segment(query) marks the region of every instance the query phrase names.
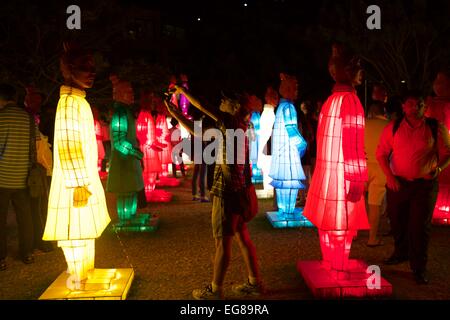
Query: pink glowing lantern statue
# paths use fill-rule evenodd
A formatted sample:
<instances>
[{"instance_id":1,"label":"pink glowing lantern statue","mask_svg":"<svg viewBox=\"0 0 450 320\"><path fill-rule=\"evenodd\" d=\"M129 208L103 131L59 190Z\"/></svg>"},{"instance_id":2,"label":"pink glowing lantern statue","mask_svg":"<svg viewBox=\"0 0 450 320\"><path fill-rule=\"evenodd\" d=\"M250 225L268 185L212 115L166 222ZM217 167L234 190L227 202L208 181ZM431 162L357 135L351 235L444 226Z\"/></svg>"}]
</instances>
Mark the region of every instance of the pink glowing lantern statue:
<instances>
[{"instance_id":1,"label":"pink glowing lantern statue","mask_svg":"<svg viewBox=\"0 0 450 320\"><path fill-rule=\"evenodd\" d=\"M189 100L183 95L181 93L179 100L179 104L182 112L185 116L188 115L188 112L190 104ZM189 90L188 83L188 79L187 75L183 74L180 75L180 79L182 82L182 86L187 90Z\"/></svg>"},{"instance_id":2,"label":"pink glowing lantern statue","mask_svg":"<svg viewBox=\"0 0 450 320\"><path fill-rule=\"evenodd\" d=\"M171 200L172 194L163 190L156 190L155 188L157 175L163 170L159 156L159 152L163 150L166 146L166 144L160 144L156 137L156 131L154 119L150 112L151 102L151 94L145 93L141 93L141 110L136 121L137 131L137 137L144 155L143 160L142 158L144 168L143 175L145 194L148 202L167 202Z\"/></svg>"},{"instance_id":3,"label":"pink glowing lantern statue","mask_svg":"<svg viewBox=\"0 0 450 320\"><path fill-rule=\"evenodd\" d=\"M323 261L319 262L299 262L298 267L315 296L358 296L390 294L392 287L383 279L379 290L367 290L367 267L361 260L348 260L352 241L358 230L369 229L363 194L364 184L368 179L368 173L364 148L364 110L356 94L354 87L361 84L364 76L359 64L359 60L351 55L341 45L334 45L332 55L329 62L329 72L336 82L331 95L323 105L319 118L317 137L317 161L303 214L318 228Z\"/></svg>"},{"instance_id":4,"label":"pink glowing lantern statue","mask_svg":"<svg viewBox=\"0 0 450 320\"><path fill-rule=\"evenodd\" d=\"M427 106L426 116L437 119L438 121L442 123L450 130L450 71L446 70L438 73L436 78L433 83L433 89L437 97L429 97L426 102ZM439 191L433 214L432 221L433 224L444 225L450 225L450 170L446 167L439 176Z\"/></svg>"},{"instance_id":5,"label":"pink glowing lantern statue","mask_svg":"<svg viewBox=\"0 0 450 320\"><path fill-rule=\"evenodd\" d=\"M98 159L97 163L98 169L99 174L102 179L106 177L107 173L106 172L102 172L102 164L103 160L105 157L105 150L103 145L102 126L100 121L99 120L99 112L97 108L93 106L92 109L94 120L94 125L96 137L98 154Z\"/></svg>"}]
</instances>

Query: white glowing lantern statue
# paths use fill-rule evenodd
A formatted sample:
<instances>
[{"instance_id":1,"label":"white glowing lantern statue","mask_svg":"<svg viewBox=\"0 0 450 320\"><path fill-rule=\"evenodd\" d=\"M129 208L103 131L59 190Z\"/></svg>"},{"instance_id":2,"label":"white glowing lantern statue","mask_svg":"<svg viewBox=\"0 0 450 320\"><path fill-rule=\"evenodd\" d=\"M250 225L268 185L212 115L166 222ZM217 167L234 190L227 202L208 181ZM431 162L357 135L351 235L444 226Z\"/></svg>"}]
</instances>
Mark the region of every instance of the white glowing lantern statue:
<instances>
[{"instance_id":1,"label":"white glowing lantern statue","mask_svg":"<svg viewBox=\"0 0 450 320\"><path fill-rule=\"evenodd\" d=\"M260 118L260 130L258 138L259 139L258 148L258 159L257 166L262 169L263 178L263 182L264 190L257 190L257 194L258 198L265 198L273 196L273 187L269 184L272 180L269 175L270 168L271 164L271 156L267 145L272 134L272 131L275 120L275 111L274 113L275 106L269 104L265 104L263 111Z\"/></svg>"}]
</instances>

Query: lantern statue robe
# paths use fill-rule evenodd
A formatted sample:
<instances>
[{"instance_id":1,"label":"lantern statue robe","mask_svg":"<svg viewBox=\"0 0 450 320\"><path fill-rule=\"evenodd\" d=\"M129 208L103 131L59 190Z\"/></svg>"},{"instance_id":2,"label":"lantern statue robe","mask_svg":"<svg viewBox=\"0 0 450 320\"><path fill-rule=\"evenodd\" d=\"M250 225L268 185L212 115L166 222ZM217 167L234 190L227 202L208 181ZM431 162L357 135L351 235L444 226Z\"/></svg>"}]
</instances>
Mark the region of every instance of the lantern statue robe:
<instances>
[{"instance_id":1,"label":"lantern statue robe","mask_svg":"<svg viewBox=\"0 0 450 320\"><path fill-rule=\"evenodd\" d=\"M103 188L99 177L97 165L97 145L93 115L89 104L85 99L85 91L67 86L62 86L56 113L54 143L54 158L52 178L49 197L48 214L43 239L49 241L58 241L58 246L63 248L71 277L75 284L74 288L79 289L81 281L87 278L89 271L94 269L95 247L95 238L99 237L110 222ZM80 187L86 187L91 194L85 206L74 207L74 191Z\"/></svg>"},{"instance_id":2,"label":"lantern statue robe","mask_svg":"<svg viewBox=\"0 0 450 320\"><path fill-rule=\"evenodd\" d=\"M136 127L134 118L131 113L129 106L115 100L114 105L114 113L111 122L111 142L112 146L110 166L107 183L107 191L117 194L117 209L120 222L119 225L127 224L135 217L137 208L137 193L144 188L142 173L142 169L140 164L143 154L139 149L136 137Z\"/></svg>"},{"instance_id":3,"label":"lantern statue robe","mask_svg":"<svg viewBox=\"0 0 450 320\"><path fill-rule=\"evenodd\" d=\"M348 257L352 240L357 231L361 229L369 229L368 221L363 196L356 202L347 201L346 196L352 183L365 183L368 179L368 173L364 148L364 110L352 86L336 84L331 95L323 105L319 118L317 137L317 157L315 169L304 210L304 214L319 230L324 265L336 271L343 271L347 269Z\"/></svg>"},{"instance_id":4,"label":"lantern statue robe","mask_svg":"<svg viewBox=\"0 0 450 320\"><path fill-rule=\"evenodd\" d=\"M274 113L275 106L269 104L265 104L263 111L260 118L260 132L258 146L258 168L262 168L264 190L269 191L274 189L270 184L271 180L269 173L271 165L271 160L272 156L268 154L267 149L267 144L269 140L272 135L273 128L275 120L275 111ZM264 153L264 148L266 148L266 153Z\"/></svg>"},{"instance_id":5,"label":"lantern statue robe","mask_svg":"<svg viewBox=\"0 0 450 320\"><path fill-rule=\"evenodd\" d=\"M305 151L307 146L306 142L299 132L297 125L297 116L295 108L292 102L286 99L281 99L277 110L274 127L272 141L272 161L269 176L273 179L271 184L276 190L278 210L286 218L291 218L293 217L298 190L305 188L301 182L305 177L301 163L301 156Z\"/></svg>"},{"instance_id":6,"label":"lantern statue robe","mask_svg":"<svg viewBox=\"0 0 450 320\"><path fill-rule=\"evenodd\" d=\"M252 167L252 181L255 183L259 182L263 179L261 169L258 165L258 155L261 130L260 124L260 120L261 116L260 113L255 111L251 115L250 121L252 126L252 129L250 142L250 160Z\"/></svg>"},{"instance_id":7,"label":"lantern statue robe","mask_svg":"<svg viewBox=\"0 0 450 320\"><path fill-rule=\"evenodd\" d=\"M428 98L426 102L427 106L426 116L437 119L438 121L442 123L450 130L450 77L445 75L444 73L439 73L433 84L434 90L437 96ZM450 225L450 168L445 168L439 176L439 191L433 214L432 221L435 224L446 225Z\"/></svg>"}]
</instances>

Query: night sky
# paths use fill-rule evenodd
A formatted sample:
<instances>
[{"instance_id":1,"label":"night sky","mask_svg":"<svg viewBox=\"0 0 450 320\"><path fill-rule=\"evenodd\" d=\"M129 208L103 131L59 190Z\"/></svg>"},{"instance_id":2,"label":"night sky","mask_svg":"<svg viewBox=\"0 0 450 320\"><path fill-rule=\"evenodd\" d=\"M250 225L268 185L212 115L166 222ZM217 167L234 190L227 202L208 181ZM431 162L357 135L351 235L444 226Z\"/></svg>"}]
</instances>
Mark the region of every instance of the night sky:
<instances>
[{"instance_id":1,"label":"night sky","mask_svg":"<svg viewBox=\"0 0 450 320\"><path fill-rule=\"evenodd\" d=\"M170 74L186 73L190 78L191 88L199 95L214 100L221 89L253 91L260 94L268 83L276 84L280 70L297 75L299 82L299 99L324 99L329 93L333 82L327 72L327 63L333 41L342 41L357 53L363 55L368 83L387 82L390 93L398 93L401 88L399 84L404 79L409 87L417 86L429 93L431 81L437 69L450 60L450 6L447 0L381 0L372 2L363 0L325 0L303 1L287 0L153 1L134 0L60 1L39 1L2 1L0 13L2 24L0 38L7 39L0 44L0 73L4 79L8 79L19 87L31 82L40 83L42 92L49 92L49 100L57 100L56 88L61 79L58 68L57 58L61 51L63 40L72 39L91 47L101 56L93 96L93 100L105 101L110 97L108 75L112 72L124 72L137 88L147 86L158 91L165 86ZM378 4L382 11L382 30L369 31L366 26L367 14L366 9L369 4ZM410 28L416 36L408 38L406 44L398 53L398 60L383 62L384 58L392 51L388 46L399 42L393 37ZM69 4L78 4L82 12L82 30L67 30L65 24L68 16L65 11ZM387 72L367 61L374 61L382 66L390 62Z\"/></svg>"}]
</instances>

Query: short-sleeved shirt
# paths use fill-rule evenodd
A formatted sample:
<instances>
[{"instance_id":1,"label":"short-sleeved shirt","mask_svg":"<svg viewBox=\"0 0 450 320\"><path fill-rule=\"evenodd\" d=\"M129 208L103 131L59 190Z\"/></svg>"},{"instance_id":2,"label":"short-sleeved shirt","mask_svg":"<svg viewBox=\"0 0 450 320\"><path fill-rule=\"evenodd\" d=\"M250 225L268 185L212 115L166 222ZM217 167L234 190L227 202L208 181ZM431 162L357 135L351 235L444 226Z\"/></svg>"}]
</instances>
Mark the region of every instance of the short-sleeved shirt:
<instances>
[{"instance_id":1,"label":"short-sleeved shirt","mask_svg":"<svg viewBox=\"0 0 450 320\"><path fill-rule=\"evenodd\" d=\"M423 178L428 174L437 166L438 160L438 153L440 157L446 157L450 155L450 145L448 137L448 130L443 128L444 124L440 124L437 136L437 143L435 143L431 129L424 120L417 127L413 127L403 118L394 136L393 129L394 121L390 122L383 131L376 152L377 158L382 156L386 157L390 157L390 167L394 175L409 180Z\"/></svg>"},{"instance_id":2,"label":"short-sleeved shirt","mask_svg":"<svg viewBox=\"0 0 450 320\"><path fill-rule=\"evenodd\" d=\"M0 188L15 189L21 189L26 188L26 180L30 166L30 114L25 111L25 109L13 104L9 104L0 110ZM35 132L36 140L39 140L39 132L36 125Z\"/></svg>"},{"instance_id":3,"label":"short-sleeved shirt","mask_svg":"<svg viewBox=\"0 0 450 320\"><path fill-rule=\"evenodd\" d=\"M245 167L243 157L245 158L248 152L248 141L246 135L244 134L244 139L243 144L240 139L235 139L234 148L234 155L232 164L227 161L227 143L231 146L231 142L227 141L226 130L231 129L235 130L239 129L243 130L243 126L239 122L233 115L220 111L218 125L218 129L222 132L223 138L222 147L219 143L219 146L214 173L214 181L211 189L211 193L217 196L223 197L228 196L245 188L246 182L244 171ZM231 183L226 183L222 169L221 163L228 166L231 176Z\"/></svg>"}]
</instances>

